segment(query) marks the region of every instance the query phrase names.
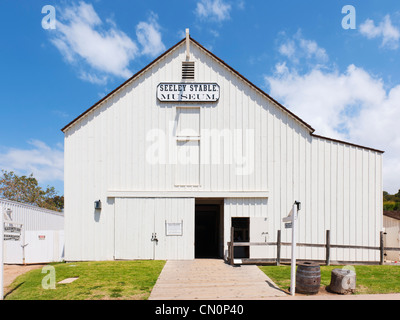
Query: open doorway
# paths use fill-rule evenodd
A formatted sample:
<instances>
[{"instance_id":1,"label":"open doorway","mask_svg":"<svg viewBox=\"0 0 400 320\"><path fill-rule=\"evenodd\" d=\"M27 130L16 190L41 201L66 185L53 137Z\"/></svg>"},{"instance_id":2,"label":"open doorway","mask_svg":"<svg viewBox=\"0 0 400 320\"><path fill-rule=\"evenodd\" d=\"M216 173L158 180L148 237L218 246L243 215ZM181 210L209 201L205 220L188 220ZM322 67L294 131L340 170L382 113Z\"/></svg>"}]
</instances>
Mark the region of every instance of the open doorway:
<instances>
[{"instance_id":1,"label":"open doorway","mask_svg":"<svg viewBox=\"0 0 400 320\"><path fill-rule=\"evenodd\" d=\"M234 229L234 242L249 242L250 240L250 232L249 228L250 224L250 218L232 218L232 226ZM249 251L250 251L248 246L244 246L246 247L234 247L234 257L237 258L249 258Z\"/></svg>"},{"instance_id":2,"label":"open doorway","mask_svg":"<svg viewBox=\"0 0 400 320\"><path fill-rule=\"evenodd\" d=\"M195 211L195 258L222 258L223 244L223 205L220 203L224 200L196 200Z\"/></svg>"}]
</instances>

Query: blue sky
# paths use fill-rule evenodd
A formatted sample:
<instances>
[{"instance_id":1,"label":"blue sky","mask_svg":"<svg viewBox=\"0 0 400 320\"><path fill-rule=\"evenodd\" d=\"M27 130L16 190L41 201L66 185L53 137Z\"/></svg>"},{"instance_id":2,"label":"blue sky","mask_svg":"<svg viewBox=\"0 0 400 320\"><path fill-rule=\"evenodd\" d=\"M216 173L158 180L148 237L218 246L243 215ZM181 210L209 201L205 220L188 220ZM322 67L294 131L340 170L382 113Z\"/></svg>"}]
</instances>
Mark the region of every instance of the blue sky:
<instances>
[{"instance_id":1,"label":"blue sky","mask_svg":"<svg viewBox=\"0 0 400 320\"><path fill-rule=\"evenodd\" d=\"M191 36L299 116L316 129L316 133L384 150L384 189L393 193L400 189L400 136L399 132L400 106L400 4L398 0L373 1L309 0L305 1L211 0L134 1L120 0L72 1L2 0L0 5L1 69L0 83L1 101L0 150L0 168L26 175L33 172L43 186L52 185L63 194L63 134L60 129L159 55L182 39L186 28L190 28ZM344 29L342 25L342 9L346 4L355 7L356 29ZM43 29L42 20L47 14L41 10L47 4L55 7L56 29Z\"/></svg>"}]
</instances>

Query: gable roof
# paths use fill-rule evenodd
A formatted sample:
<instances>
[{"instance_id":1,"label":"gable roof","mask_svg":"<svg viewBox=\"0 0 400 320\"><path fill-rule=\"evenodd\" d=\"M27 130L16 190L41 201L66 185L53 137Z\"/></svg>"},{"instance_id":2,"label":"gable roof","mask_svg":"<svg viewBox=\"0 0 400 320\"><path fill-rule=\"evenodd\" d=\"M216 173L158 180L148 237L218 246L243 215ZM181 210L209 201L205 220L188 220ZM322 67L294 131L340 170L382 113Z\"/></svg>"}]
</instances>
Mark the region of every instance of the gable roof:
<instances>
[{"instance_id":1,"label":"gable roof","mask_svg":"<svg viewBox=\"0 0 400 320\"><path fill-rule=\"evenodd\" d=\"M65 133L66 130L98 106L104 101L116 93L125 86L143 73L149 68L151 67L165 56L170 52L172 51L182 43L186 40L184 39L183 39L174 46L172 47L157 58L141 70L139 71L119 86L93 105L93 106L88 109L61 129L61 131Z\"/></svg>"},{"instance_id":2,"label":"gable roof","mask_svg":"<svg viewBox=\"0 0 400 320\"><path fill-rule=\"evenodd\" d=\"M384 151L379 150L343 141L315 135L315 129L303 120L281 104L237 71L198 42L190 36L190 41L196 45L207 54L216 60L250 86L274 104L283 111L288 114L306 128L310 133L312 135L319 138L354 146L381 153L384 153ZM68 129L96 108L103 102L116 93L145 72L159 61L186 41L184 37L181 41L166 51L145 67L108 94L80 115L65 126L65 127L60 130L65 133Z\"/></svg>"},{"instance_id":3,"label":"gable roof","mask_svg":"<svg viewBox=\"0 0 400 320\"><path fill-rule=\"evenodd\" d=\"M216 56L191 37L190 38L191 42L195 44L206 53L215 59L225 67L235 74L241 79L276 105L291 116L298 121L304 126L311 132L315 131L311 126L289 110L258 87L226 63L223 60ZM60 130L65 133L66 130L73 125L98 106L104 101L134 80L168 54L179 46L187 40L184 38L145 67L123 83L118 87L112 91L107 95L65 126L65 127Z\"/></svg>"}]
</instances>

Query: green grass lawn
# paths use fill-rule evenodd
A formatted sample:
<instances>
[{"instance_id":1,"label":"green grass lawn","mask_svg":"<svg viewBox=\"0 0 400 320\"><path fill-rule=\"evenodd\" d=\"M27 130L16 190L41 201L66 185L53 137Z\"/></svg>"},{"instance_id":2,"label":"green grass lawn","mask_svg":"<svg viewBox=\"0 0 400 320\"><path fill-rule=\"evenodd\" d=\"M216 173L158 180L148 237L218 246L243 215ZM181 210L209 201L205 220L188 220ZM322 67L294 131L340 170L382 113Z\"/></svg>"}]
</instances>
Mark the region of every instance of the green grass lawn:
<instances>
[{"instance_id":1,"label":"green grass lawn","mask_svg":"<svg viewBox=\"0 0 400 320\"><path fill-rule=\"evenodd\" d=\"M8 300L81 300L116 299L147 300L156 281L165 264L165 261L110 261L106 262L87 262L61 263L49 264L55 268L56 282L56 289L46 289L42 288L42 280L50 273L41 273L42 269L33 270L20 276L10 286L11 292L4 297ZM73 277L80 277L71 284L58 284L59 281Z\"/></svg>"},{"instance_id":2,"label":"green grass lawn","mask_svg":"<svg viewBox=\"0 0 400 320\"><path fill-rule=\"evenodd\" d=\"M375 294L396 293L400 293L400 266L371 266L361 265L359 266L354 266L356 273L356 294ZM261 266L260 269L278 286L283 290L287 290L290 286L290 266ZM340 266L321 266L321 287L327 286L330 284L331 276L331 271L336 268L343 268Z\"/></svg>"}]
</instances>

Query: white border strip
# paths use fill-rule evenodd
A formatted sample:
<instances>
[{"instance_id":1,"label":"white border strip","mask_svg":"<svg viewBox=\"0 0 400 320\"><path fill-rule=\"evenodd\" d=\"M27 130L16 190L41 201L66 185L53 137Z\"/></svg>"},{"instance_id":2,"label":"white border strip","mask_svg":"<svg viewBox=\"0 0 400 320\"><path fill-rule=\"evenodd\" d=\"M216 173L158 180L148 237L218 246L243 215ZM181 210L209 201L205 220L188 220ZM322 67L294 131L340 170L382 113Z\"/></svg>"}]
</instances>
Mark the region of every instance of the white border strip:
<instances>
[{"instance_id":1,"label":"white border strip","mask_svg":"<svg viewBox=\"0 0 400 320\"><path fill-rule=\"evenodd\" d=\"M234 192L226 191L216 191L214 192L198 191L138 191L108 191L107 196L109 198L269 198L269 191L238 191Z\"/></svg>"}]
</instances>

